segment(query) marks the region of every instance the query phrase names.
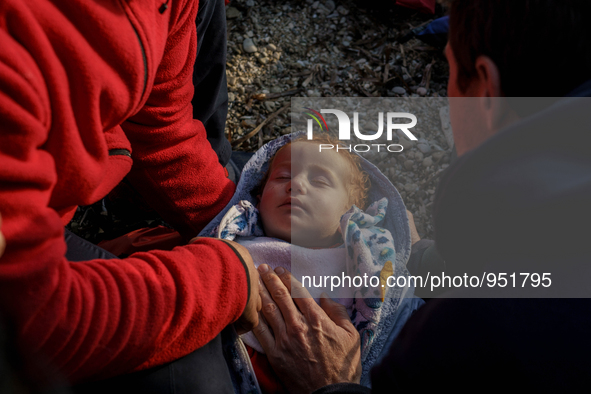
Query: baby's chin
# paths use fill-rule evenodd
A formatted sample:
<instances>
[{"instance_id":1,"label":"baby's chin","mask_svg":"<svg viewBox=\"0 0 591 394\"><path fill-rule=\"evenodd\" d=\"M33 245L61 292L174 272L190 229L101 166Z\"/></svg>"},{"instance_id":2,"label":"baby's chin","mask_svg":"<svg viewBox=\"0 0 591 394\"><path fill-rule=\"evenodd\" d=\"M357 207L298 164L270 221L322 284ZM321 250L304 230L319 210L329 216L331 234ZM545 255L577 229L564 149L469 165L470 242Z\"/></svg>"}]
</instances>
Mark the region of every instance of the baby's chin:
<instances>
[{"instance_id":1,"label":"baby's chin","mask_svg":"<svg viewBox=\"0 0 591 394\"><path fill-rule=\"evenodd\" d=\"M300 231L296 231L292 228L291 236L289 242L293 244L301 247L310 248L330 248L338 245L342 243L342 238L340 232L337 232L333 234L318 234L310 231L309 229Z\"/></svg>"},{"instance_id":2,"label":"baby's chin","mask_svg":"<svg viewBox=\"0 0 591 394\"><path fill-rule=\"evenodd\" d=\"M267 223L266 227L264 220L263 222L265 236L282 240L297 246L308 248L330 248L338 245L342 243L342 237L338 227L333 231L327 232L315 231L308 226L298 226L296 221L292 221L289 227L285 226L272 226L276 223Z\"/></svg>"}]
</instances>

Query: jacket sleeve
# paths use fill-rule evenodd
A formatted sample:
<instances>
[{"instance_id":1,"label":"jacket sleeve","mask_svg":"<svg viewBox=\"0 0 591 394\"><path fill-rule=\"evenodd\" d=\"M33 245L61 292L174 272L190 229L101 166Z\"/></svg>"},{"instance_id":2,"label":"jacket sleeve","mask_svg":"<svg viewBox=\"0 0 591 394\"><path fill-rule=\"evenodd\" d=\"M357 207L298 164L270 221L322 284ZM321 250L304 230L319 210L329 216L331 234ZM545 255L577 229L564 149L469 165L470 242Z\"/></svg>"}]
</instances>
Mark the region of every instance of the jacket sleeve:
<instances>
[{"instance_id":1,"label":"jacket sleeve","mask_svg":"<svg viewBox=\"0 0 591 394\"><path fill-rule=\"evenodd\" d=\"M75 263L66 260L63 224L59 215L49 204L57 179L55 160L45 146L52 121L56 122L55 102L51 102L43 83L47 75L42 73L22 42L35 43L32 32L19 43L0 22L0 41L4 43L0 56L0 208L7 248L0 260L0 312L12 319L21 341L30 349L48 359L73 382L102 378L149 367L176 359L207 343L225 327L241 315L248 298L248 279L242 262L230 247L220 241L207 239L169 251L137 253L124 260L97 260ZM220 186L201 189L200 209L189 215L189 219L199 217L196 226L209 218L199 215L209 203L215 210L224 204L222 196L231 187L220 181ZM221 168L212 169L206 163L195 175L216 177ZM161 149L165 155L180 150L188 155L190 150L182 143ZM179 127L186 134L195 134L187 140L201 141L197 128ZM173 188L165 176L159 180L162 189ZM184 117L178 117L182 124L192 123ZM32 20L22 26L35 26ZM189 187L198 185L196 178ZM187 198L184 202L191 203L195 200Z\"/></svg>"},{"instance_id":2,"label":"jacket sleeve","mask_svg":"<svg viewBox=\"0 0 591 394\"><path fill-rule=\"evenodd\" d=\"M197 6L195 1L189 1L185 11L171 9L171 34L166 43L147 102L139 112L122 125L132 147L133 167L128 177L135 187L158 213L187 239L193 237L223 209L230 200L236 187L228 178L208 140L204 126L200 121L193 119L193 109L191 103L194 92L192 81L194 63L197 51L197 42L195 22Z\"/></svg>"}]
</instances>

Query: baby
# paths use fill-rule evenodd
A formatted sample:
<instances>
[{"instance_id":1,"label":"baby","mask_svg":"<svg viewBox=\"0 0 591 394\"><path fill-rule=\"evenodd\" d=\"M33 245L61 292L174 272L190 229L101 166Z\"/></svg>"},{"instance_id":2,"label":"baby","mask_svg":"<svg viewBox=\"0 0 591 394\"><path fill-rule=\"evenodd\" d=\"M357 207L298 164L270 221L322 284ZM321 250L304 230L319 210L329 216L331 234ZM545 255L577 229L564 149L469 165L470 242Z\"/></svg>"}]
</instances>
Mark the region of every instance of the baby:
<instances>
[{"instance_id":1,"label":"baby","mask_svg":"<svg viewBox=\"0 0 591 394\"><path fill-rule=\"evenodd\" d=\"M263 183L262 193L258 196L259 202L258 207L265 234L306 248L328 248L342 243L342 236L339 229L342 215L354 205L364 209L369 187L368 176L359 168L359 157L346 151L325 150L321 152L318 146L323 143L336 144L329 136L311 141L300 139L284 146L275 154Z\"/></svg>"},{"instance_id":2,"label":"baby","mask_svg":"<svg viewBox=\"0 0 591 394\"><path fill-rule=\"evenodd\" d=\"M385 217L387 198L372 203L364 212L370 187L369 177L361 168L361 158L355 154L342 149L320 150L320 144L338 145L339 141L325 135L311 141L300 137L283 146L269 159L269 167L258 188L256 208L246 200L241 201L226 212L215 232L218 238L233 239L246 247L252 256L256 266L264 263L274 268L281 266L291 271L294 277L302 281L302 274L318 277L367 274L379 284L375 288L343 286L335 292L329 292L331 283L325 283L324 287L303 281L303 285L317 298L323 290L346 306L352 321L360 333L362 345L362 362L367 359L366 372L375 355L370 355L372 343L380 332L387 332L392 327L397 303L407 289L391 289L380 286L385 276L407 274L405 267L397 264L393 238L390 232L376 225ZM260 345L252 333L240 337L249 346L248 353L263 392L282 392L281 383L274 376ZM383 304L387 304L386 319L390 320L383 331L380 322ZM386 291L393 299L383 302ZM242 376L241 381L249 380Z\"/></svg>"}]
</instances>

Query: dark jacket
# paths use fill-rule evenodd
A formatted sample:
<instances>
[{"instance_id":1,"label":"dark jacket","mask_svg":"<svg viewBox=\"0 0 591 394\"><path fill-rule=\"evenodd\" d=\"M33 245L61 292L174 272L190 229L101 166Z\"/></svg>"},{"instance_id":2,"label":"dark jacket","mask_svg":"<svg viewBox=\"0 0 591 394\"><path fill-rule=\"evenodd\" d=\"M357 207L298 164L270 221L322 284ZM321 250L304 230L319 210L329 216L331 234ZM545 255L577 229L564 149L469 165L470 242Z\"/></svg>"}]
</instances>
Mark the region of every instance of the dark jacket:
<instances>
[{"instance_id":1,"label":"dark jacket","mask_svg":"<svg viewBox=\"0 0 591 394\"><path fill-rule=\"evenodd\" d=\"M591 98L566 98L498 133L480 147L462 157L449 168L439 185L434 208L436 244L450 274L468 272L516 272L518 280L515 288L504 288L506 298L483 299L473 297L500 297L499 288L457 289L445 294L459 298L443 298L431 300L410 319L382 362L372 370L372 392L391 392L405 390L501 391L524 389L531 391L578 391L583 387L590 388L591 352L591 299L537 298L532 297L589 297L591 276L591 250L588 245L588 226L591 221ZM523 289L521 272L551 273L551 287L533 287L529 281ZM578 96L591 96L591 82L573 92Z\"/></svg>"}]
</instances>

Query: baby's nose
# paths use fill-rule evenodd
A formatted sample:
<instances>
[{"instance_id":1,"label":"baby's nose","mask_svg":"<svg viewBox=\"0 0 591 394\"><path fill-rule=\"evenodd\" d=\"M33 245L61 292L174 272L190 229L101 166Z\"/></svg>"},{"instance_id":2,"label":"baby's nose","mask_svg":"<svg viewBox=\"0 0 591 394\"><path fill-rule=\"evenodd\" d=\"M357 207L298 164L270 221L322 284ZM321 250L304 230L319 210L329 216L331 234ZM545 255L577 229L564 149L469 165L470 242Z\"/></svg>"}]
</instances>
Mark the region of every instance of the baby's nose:
<instances>
[{"instance_id":1,"label":"baby's nose","mask_svg":"<svg viewBox=\"0 0 591 394\"><path fill-rule=\"evenodd\" d=\"M289 191L293 194L305 194L307 191L305 180L301 177L296 177L292 179L290 183L290 189Z\"/></svg>"}]
</instances>

